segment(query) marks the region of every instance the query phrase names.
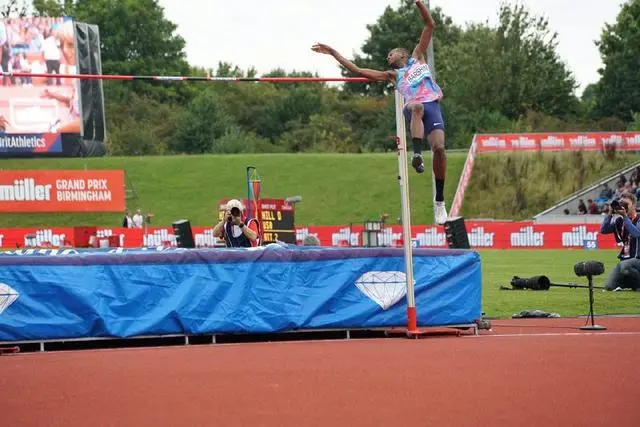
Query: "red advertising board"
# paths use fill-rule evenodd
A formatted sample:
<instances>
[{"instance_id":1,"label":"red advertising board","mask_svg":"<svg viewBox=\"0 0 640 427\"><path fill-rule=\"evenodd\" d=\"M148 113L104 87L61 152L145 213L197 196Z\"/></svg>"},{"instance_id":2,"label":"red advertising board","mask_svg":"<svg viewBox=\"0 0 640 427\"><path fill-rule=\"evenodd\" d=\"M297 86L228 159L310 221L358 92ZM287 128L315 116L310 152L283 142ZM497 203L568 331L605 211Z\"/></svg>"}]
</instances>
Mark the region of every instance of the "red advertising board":
<instances>
[{"instance_id":1,"label":"red advertising board","mask_svg":"<svg viewBox=\"0 0 640 427\"><path fill-rule=\"evenodd\" d=\"M640 149L640 132L596 132L592 133L558 133L486 134L476 135L477 153L516 151L533 152L540 151L549 151L604 150L609 149L634 151Z\"/></svg>"},{"instance_id":2,"label":"red advertising board","mask_svg":"<svg viewBox=\"0 0 640 427\"><path fill-rule=\"evenodd\" d=\"M585 247L607 249L614 249L618 248L612 235L601 235L599 224L578 225L570 224L536 225L530 222L471 222L466 223L470 244L475 249L581 249ZM171 227L151 227L146 230L142 229L110 228L96 228L96 245L112 246L116 245L127 248L154 247L176 247L176 239ZM74 233L74 228L11 228L0 230L0 247L7 248L75 246L78 233ZM362 246L363 226L310 226L308 227L296 227L296 241L300 245L307 234L316 235L324 247ZM412 226L411 235L414 247L427 248L447 248L444 228L440 226ZM213 237L213 226L203 227L192 227L196 247L202 248L223 246L223 242ZM402 247L402 227L394 225L385 229L381 234L379 240L383 245L393 247Z\"/></svg>"},{"instance_id":3,"label":"red advertising board","mask_svg":"<svg viewBox=\"0 0 640 427\"><path fill-rule=\"evenodd\" d=\"M10 171L0 171L0 212L122 212L125 208L125 190L124 171L120 170L14 170Z\"/></svg>"}]
</instances>

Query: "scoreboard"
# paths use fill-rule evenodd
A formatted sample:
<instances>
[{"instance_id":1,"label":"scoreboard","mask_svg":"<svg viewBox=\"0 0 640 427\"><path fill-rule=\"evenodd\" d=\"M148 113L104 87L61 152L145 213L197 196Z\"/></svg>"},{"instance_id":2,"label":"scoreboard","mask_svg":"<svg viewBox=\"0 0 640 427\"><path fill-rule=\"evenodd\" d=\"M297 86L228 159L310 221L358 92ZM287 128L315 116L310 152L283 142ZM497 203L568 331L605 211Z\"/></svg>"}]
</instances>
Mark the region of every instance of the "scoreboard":
<instances>
[{"instance_id":1,"label":"scoreboard","mask_svg":"<svg viewBox=\"0 0 640 427\"><path fill-rule=\"evenodd\" d=\"M263 199L258 202L260 218L258 218L262 226L263 244L276 243L274 242L279 241L290 244L296 244L296 233L294 225L294 207L283 199ZM223 220L224 210L227 200L221 200L219 207L219 220ZM246 210L248 206L247 200L243 198L242 202ZM256 212L252 212L252 216L256 217Z\"/></svg>"}]
</instances>

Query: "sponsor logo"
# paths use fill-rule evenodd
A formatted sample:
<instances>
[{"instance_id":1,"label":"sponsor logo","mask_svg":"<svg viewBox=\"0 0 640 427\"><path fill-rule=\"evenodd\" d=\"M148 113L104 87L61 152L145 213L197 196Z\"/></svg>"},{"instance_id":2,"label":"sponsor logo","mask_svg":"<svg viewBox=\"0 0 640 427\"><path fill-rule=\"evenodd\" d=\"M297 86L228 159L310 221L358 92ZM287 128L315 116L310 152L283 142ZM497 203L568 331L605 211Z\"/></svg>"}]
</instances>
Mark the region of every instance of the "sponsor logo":
<instances>
[{"instance_id":1,"label":"sponsor logo","mask_svg":"<svg viewBox=\"0 0 640 427\"><path fill-rule=\"evenodd\" d=\"M0 135L0 149L5 148L24 148L31 149L42 148L46 147L46 142L44 138L37 136L14 136L4 134L6 135Z\"/></svg>"},{"instance_id":2,"label":"sponsor logo","mask_svg":"<svg viewBox=\"0 0 640 427\"><path fill-rule=\"evenodd\" d=\"M595 138L591 138L586 136L580 135L582 136L578 136L575 138L571 138L569 139L571 147L576 148L594 148L597 146L597 142Z\"/></svg>"},{"instance_id":3,"label":"sponsor logo","mask_svg":"<svg viewBox=\"0 0 640 427\"><path fill-rule=\"evenodd\" d=\"M569 232L562 232L562 247L583 247L584 241L587 240L597 240L598 231L588 232L586 226L579 226L571 228L573 229Z\"/></svg>"},{"instance_id":4,"label":"sponsor logo","mask_svg":"<svg viewBox=\"0 0 640 427\"><path fill-rule=\"evenodd\" d=\"M19 293L8 285L4 283L0 283L0 314L6 311L19 297Z\"/></svg>"},{"instance_id":5,"label":"sponsor logo","mask_svg":"<svg viewBox=\"0 0 640 427\"><path fill-rule=\"evenodd\" d=\"M394 233L391 228L385 228L381 233L377 233L378 241L379 246L390 246L395 247L401 245L402 237L402 233Z\"/></svg>"},{"instance_id":6,"label":"sponsor logo","mask_svg":"<svg viewBox=\"0 0 640 427\"><path fill-rule=\"evenodd\" d=\"M470 245L476 247L494 247L494 239L495 233L491 232L485 232L485 228L481 226L479 227L473 227L468 235L469 239Z\"/></svg>"},{"instance_id":7,"label":"sponsor logo","mask_svg":"<svg viewBox=\"0 0 640 427\"><path fill-rule=\"evenodd\" d=\"M177 246L176 238L174 234L170 233L167 229L161 229L159 230L155 230L150 234L144 234L143 239L143 246L150 247L164 246L166 241L171 246Z\"/></svg>"},{"instance_id":8,"label":"sponsor logo","mask_svg":"<svg viewBox=\"0 0 640 427\"><path fill-rule=\"evenodd\" d=\"M108 238L114 235L114 234L112 229L101 229L96 231L96 237L99 241L99 239ZM121 248L125 246L125 239L126 235L124 234L119 234L118 238L119 236L118 244Z\"/></svg>"},{"instance_id":9,"label":"sponsor logo","mask_svg":"<svg viewBox=\"0 0 640 427\"><path fill-rule=\"evenodd\" d=\"M66 234L54 234L51 229L44 229L38 230L35 233L24 235L23 240L25 246L33 247L48 246L53 246L57 247L64 246L69 243L66 238Z\"/></svg>"},{"instance_id":10,"label":"sponsor logo","mask_svg":"<svg viewBox=\"0 0 640 427\"><path fill-rule=\"evenodd\" d=\"M418 247L446 247L446 234L438 232L437 228L434 227L425 229L425 231L421 233L417 233L416 238Z\"/></svg>"},{"instance_id":11,"label":"sponsor logo","mask_svg":"<svg viewBox=\"0 0 640 427\"><path fill-rule=\"evenodd\" d=\"M221 239L219 239L213 235L213 227L208 229L204 229L202 233L195 233L194 236L195 247L214 247L220 245L224 245L224 241Z\"/></svg>"},{"instance_id":12,"label":"sponsor logo","mask_svg":"<svg viewBox=\"0 0 640 427\"><path fill-rule=\"evenodd\" d=\"M564 139L556 136L550 136L541 140L541 146L544 148L564 148Z\"/></svg>"},{"instance_id":13,"label":"sponsor logo","mask_svg":"<svg viewBox=\"0 0 640 427\"><path fill-rule=\"evenodd\" d=\"M636 135L631 137L627 137L626 140L627 145L632 146L636 146L640 145L640 134L638 134Z\"/></svg>"},{"instance_id":14,"label":"sponsor logo","mask_svg":"<svg viewBox=\"0 0 640 427\"><path fill-rule=\"evenodd\" d=\"M622 147L624 143L624 139L621 135L617 135L613 134L611 136L607 137L603 137L602 140L603 146L607 147L611 147L613 146L618 147Z\"/></svg>"},{"instance_id":15,"label":"sponsor logo","mask_svg":"<svg viewBox=\"0 0 640 427\"><path fill-rule=\"evenodd\" d=\"M332 246L358 246L360 238L360 233L355 232L351 232L350 228L342 228L336 233L332 233L332 237L331 241Z\"/></svg>"},{"instance_id":16,"label":"sponsor logo","mask_svg":"<svg viewBox=\"0 0 640 427\"><path fill-rule=\"evenodd\" d=\"M504 139L499 138L495 137L489 137L481 142L482 147L487 148L498 148L502 149L506 148L506 140Z\"/></svg>"},{"instance_id":17,"label":"sponsor logo","mask_svg":"<svg viewBox=\"0 0 640 427\"><path fill-rule=\"evenodd\" d=\"M511 141L512 145L513 148L528 149L535 149L536 147L536 143L535 139L530 138L523 136L520 137Z\"/></svg>"},{"instance_id":18,"label":"sponsor logo","mask_svg":"<svg viewBox=\"0 0 640 427\"><path fill-rule=\"evenodd\" d=\"M519 232L513 233L510 234L510 242L512 247L544 247L544 232L535 232L532 226L531 226L521 228Z\"/></svg>"},{"instance_id":19,"label":"sponsor logo","mask_svg":"<svg viewBox=\"0 0 640 427\"><path fill-rule=\"evenodd\" d=\"M17 179L12 184L6 185L0 185L0 201L50 201L52 185L51 184L43 185L38 185L33 178Z\"/></svg>"},{"instance_id":20,"label":"sponsor logo","mask_svg":"<svg viewBox=\"0 0 640 427\"><path fill-rule=\"evenodd\" d=\"M387 310L395 304L406 295L406 276L404 272L396 271L371 271L362 275L356 280L355 285L365 296L380 306L383 310Z\"/></svg>"}]
</instances>

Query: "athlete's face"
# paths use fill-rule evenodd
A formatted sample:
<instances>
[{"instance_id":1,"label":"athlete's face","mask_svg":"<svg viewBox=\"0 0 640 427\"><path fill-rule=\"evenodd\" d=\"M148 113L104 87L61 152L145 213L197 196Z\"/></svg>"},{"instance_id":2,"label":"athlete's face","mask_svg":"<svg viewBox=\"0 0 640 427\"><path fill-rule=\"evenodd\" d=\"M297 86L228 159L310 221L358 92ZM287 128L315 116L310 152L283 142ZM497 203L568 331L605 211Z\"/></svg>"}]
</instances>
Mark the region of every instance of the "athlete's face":
<instances>
[{"instance_id":1,"label":"athlete's face","mask_svg":"<svg viewBox=\"0 0 640 427\"><path fill-rule=\"evenodd\" d=\"M404 65L404 64L406 60L406 56L403 50L399 49L395 49L391 50L388 54L387 58L388 64L392 66L394 68L398 68Z\"/></svg>"}]
</instances>

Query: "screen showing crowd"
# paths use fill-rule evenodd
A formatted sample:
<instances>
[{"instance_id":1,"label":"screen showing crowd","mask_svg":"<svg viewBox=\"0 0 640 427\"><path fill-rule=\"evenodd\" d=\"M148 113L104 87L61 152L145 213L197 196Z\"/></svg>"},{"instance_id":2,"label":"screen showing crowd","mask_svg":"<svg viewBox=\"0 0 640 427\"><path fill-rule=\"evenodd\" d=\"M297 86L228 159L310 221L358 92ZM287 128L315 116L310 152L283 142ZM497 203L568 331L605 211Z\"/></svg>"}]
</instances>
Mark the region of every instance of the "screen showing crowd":
<instances>
[{"instance_id":1,"label":"screen showing crowd","mask_svg":"<svg viewBox=\"0 0 640 427\"><path fill-rule=\"evenodd\" d=\"M22 77L2 75L0 95L0 132L11 134L76 133L80 133L80 119L77 80L57 77L61 74L74 74L76 70L76 53L73 21L69 18L32 17L28 18L0 20L0 69L4 72L21 72L37 74L49 74L45 77Z\"/></svg>"}]
</instances>

